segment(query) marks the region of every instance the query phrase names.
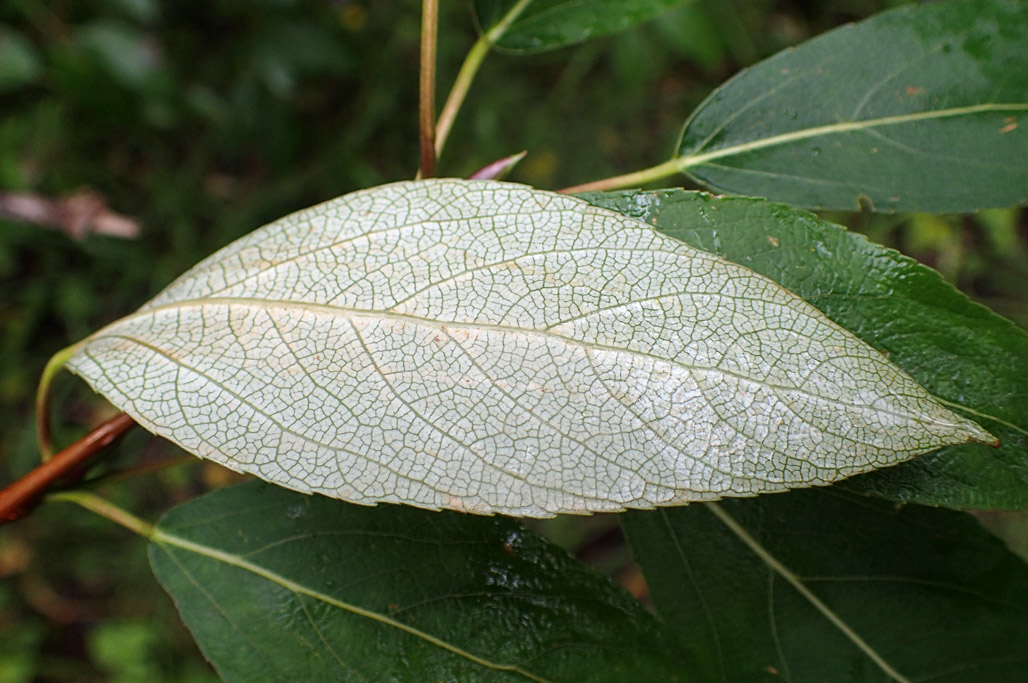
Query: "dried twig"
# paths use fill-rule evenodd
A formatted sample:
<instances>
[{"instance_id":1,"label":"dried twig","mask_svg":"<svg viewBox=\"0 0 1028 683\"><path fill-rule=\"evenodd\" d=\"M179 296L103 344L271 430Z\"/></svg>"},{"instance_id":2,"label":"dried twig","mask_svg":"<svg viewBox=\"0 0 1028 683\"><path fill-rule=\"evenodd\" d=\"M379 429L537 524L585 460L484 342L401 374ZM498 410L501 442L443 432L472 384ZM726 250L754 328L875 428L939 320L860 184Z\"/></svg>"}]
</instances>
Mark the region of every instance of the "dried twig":
<instances>
[{"instance_id":1,"label":"dried twig","mask_svg":"<svg viewBox=\"0 0 1028 683\"><path fill-rule=\"evenodd\" d=\"M32 193L14 193L0 192L0 218L32 223L40 226L59 230L76 240L80 240L91 234L101 234L128 239L136 238L140 232L139 224L135 220L110 210L102 196L92 190L81 190L62 198L56 199Z\"/></svg>"}]
</instances>

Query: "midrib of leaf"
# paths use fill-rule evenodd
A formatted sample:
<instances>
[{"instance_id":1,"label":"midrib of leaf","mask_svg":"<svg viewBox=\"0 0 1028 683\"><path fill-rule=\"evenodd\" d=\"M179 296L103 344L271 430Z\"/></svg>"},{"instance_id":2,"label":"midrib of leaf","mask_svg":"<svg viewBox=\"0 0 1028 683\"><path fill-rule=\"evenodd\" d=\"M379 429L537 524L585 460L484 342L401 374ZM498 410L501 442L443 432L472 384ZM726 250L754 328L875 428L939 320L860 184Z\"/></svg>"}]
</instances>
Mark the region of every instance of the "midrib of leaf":
<instances>
[{"instance_id":1,"label":"midrib of leaf","mask_svg":"<svg viewBox=\"0 0 1028 683\"><path fill-rule=\"evenodd\" d=\"M501 19L489 29L485 32L484 39L488 45L494 45L506 33L509 28L532 2L532 0L519 0L519 2L515 3Z\"/></svg>"},{"instance_id":2,"label":"midrib of leaf","mask_svg":"<svg viewBox=\"0 0 1028 683\"><path fill-rule=\"evenodd\" d=\"M152 543L175 547L252 573L268 581L276 584L298 595L304 595L334 607L404 632L465 659L475 664L492 670L513 673L538 683L550 683L548 679L537 676L514 665L509 665L492 662L460 648L430 634L378 613L337 599L319 591L314 590L236 555L194 542L166 532L158 527L153 529L150 539Z\"/></svg>"},{"instance_id":3,"label":"midrib of leaf","mask_svg":"<svg viewBox=\"0 0 1028 683\"><path fill-rule=\"evenodd\" d=\"M704 617L706 621L717 650L717 663L721 678L725 680L725 658L722 647L720 634L716 627L712 612L702 591L697 590L696 595L702 607ZM696 582L691 564L667 513L666 509L661 509L653 512L659 512L667 533L673 544L674 550L685 569L690 582L695 586Z\"/></svg>"},{"instance_id":4,"label":"midrib of leaf","mask_svg":"<svg viewBox=\"0 0 1028 683\"><path fill-rule=\"evenodd\" d=\"M712 503L703 503L714 515L772 570L784 579L821 614L888 676L899 683L910 683L910 680L898 672L879 654L808 588L801 579L779 561L718 504Z\"/></svg>"},{"instance_id":5,"label":"midrib of leaf","mask_svg":"<svg viewBox=\"0 0 1028 683\"><path fill-rule=\"evenodd\" d=\"M118 321L94 334L94 338L103 338L109 329L138 317L147 317L156 312L192 306L201 307L212 305L238 305L324 313L348 318L363 317L386 319L445 328L449 326L470 329L545 336L587 349L631 354L678 366L691 372L715 372L774 391L791 392L846 407L866 408L834 398L809 393L798 386L778 385L721 368L693 366L675 360L638 350L586 341L555 333L548 328L543 330L529 329L496 324L456 321L446 322L414 315L368 309L360 309L305 302L293 302L281 300L240 297L217 298L186 300L140 310ZM181 365L179 360L150 344L129 336L117 334L122 338L142 345ZM877 412L906 420L919 419L916 415L877 408ZM836 323L826 318L825 322L843 331ZM840 434L835 434L841 438L846 438Z\"/></svg>"},{"instance_id":6,"label":"midrib of leaf","mask_svg":"<svg viewBox=\"0 0 1028 683\"><path fill-rule=\"evenodd\" d=\"M1028 430L1020 426L990 414L970 408L962 404L946 400L934 395L934 398L947 407L962 411L979 418L990 420L1007 427L1025 436L1028 436ZM998 442L994 444L989 445L999 446Z\"/></svg>"},{"instance_id":7,"label":"midrib of leaf","mask_svg":"<svg viewBox=\"0 0 1028 683\"><path fill-rule=\"evenodd\" d=\"M526 24L533 22L545 21L549 16L558 15L562 12L566 11L570 8L576 7L581 7L587 5L589 0L564 0L566 1L557 3L546 9L536 13L523 22ZM526 7L531 0L525 3ZM522 14L519 10L518 14Z\"/></svg>"},{"instance_id":8,"label":"midrib of leaf","mask_svg":"<svg viewBox=\"0 0 1028 683\"><path fill-rule=\"evenodd\" d=\"M810 128L777 135L700 154L693 154L673 159L677 171L682 172L688 169L717 159L734 156L761 149L812 138L906 123L996 111L1028 111L1028 103L987 103L976 105L855 121L843 122Z\"/></svg>"}]
</instances>

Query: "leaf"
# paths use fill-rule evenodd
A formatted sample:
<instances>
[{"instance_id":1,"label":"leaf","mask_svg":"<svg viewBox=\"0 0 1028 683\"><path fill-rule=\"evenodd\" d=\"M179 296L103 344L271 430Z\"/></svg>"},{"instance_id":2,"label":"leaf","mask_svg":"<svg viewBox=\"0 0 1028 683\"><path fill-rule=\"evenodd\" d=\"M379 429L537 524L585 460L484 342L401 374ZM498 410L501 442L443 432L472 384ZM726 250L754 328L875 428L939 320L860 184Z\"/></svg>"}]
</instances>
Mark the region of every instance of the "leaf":
<instances>
[{"instance_id":1,"label":"leaf","mask_svg":"<svg viewBox=\"0 0 1028 683\"><path fill-rule=\"evenodd\" d=\"M678 680L656 620L622 589L511 520L388 507L372 510L252 482L214 492L176 507L161 519L149 551L152 566L208 659L227 681L573 681Z\"/></svg>"},{"instance_id":2,"label":"leaf","mask_svg":"<svg viewBox=\"0 0 1028 683\"><path fill-rule=\"evenodd\" d=\"M862 201L884 211L958 212L1028 203L1028 49L1028 3L1018 2L951 0L903 7L833 31L773 57L737 75L712 94L687 121L677 152L679 168L703 184L724 192L761 196L795 205L820 208L856 209Z\"/></svg>"},{"instance_id":3,"label":"leaf","mask_svg":"<svg viewBox=\"0 0 1028 683\"><path fill-rule=\"evenodd\" d=\"M756 271L807 300L835 321L881 351L935 396L946 399L982 421L1000 438L1000 449L981 445L951 446L903 464L846 481L845 486L895 500L962 508L1028 508L1028 405L1023 398L1028 390L1028 334L945 283L938 273L905 256L807 212L758 199L721 197L685 191L639 192L631 191L584 195L591 203L648 221L661 232Z\"/></svg>"},{"instance_id":4,"label":"leaf","mask_svg":"<svg viewBox=\"0 0 1028 683\"><path fill-rule=\"evenodd\" d=\"M944 445L994 439L978 426L948 411L874 350L768 279L654 232L646 223L565 196L500 182L443 180L399 183L356 193L285 218L237 241L196 266L137 312L89 337L67 365L148 429L199 455L284 486L361 503L402 502L424 507L535 516L663 505L821 484L903 460Z\"/></svg>"},{"instance_id":5,"label":"leaf","mask_svg":"<svg viewBox=\"0 0 1028 683\"><path fill-rule=\"evenodd\" d=\"M0 92L17 88L38 81L43 71L42 61L32 43L20 33L8 26L0 24Z\"/></svg>"},{"instance_id":6,"label":"leaf","mask_svg":"<svg viewBox=\"0 0 1028 683\"><path fill-rule=\"evenodd\" d=\"M621 519L659 613L678 636L679 650L698 681L931 681L940 683L1023 681L1028 659L1028 567L965 513L911 506L898 509L889 504L827 489L624 515Z\"/></svg>"},{"instance_id":7,"label":"leaf","mask_svg":"<svg viewBox=\"0 0 1028 683\"><path fill-rule=\"evenodd\" d=\"M556 49L626 29L636 24L653 19L671 8L688 4L692 0L531 0L493 44L497 47L518 52L541 52ZM506 15L519 4L518 0L476 0L475 9L479 24L485 32L500 24Z\"/></svg>"},{"instance_id":8,"label":"leaf","mask_svg":"<svg viewBox=\"0 0 1028 683\"><path fill-rule=\"evenodd\" d=\"M75 40L83 52L94 56L117 82L129 88L141 91L154 87L164 68L164 58L154 41L145 31L126 22L110 20L101 20L76 29Z\"/></svg>"}]
</instances>

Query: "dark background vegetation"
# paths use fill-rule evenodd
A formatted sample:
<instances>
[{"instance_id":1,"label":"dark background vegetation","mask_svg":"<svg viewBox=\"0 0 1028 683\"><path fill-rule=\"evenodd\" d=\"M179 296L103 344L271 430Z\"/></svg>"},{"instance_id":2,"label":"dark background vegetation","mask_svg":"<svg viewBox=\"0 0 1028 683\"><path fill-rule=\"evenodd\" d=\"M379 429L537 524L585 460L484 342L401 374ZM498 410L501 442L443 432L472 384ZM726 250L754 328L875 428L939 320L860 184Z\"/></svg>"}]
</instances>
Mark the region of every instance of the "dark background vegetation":
<instances>
[{"instance_id":1,"label":"dark background vegetation","mask_svg":"<svg viewBox=\"0 0 1028 683\"><path fill-rule=\"evenodd\" d=\"M143 231L134 241L95 236L77 242L58 232L0 219L0 484L38 463L31 403L37 380L49 355L136 308L197 260L262 224L300 208L358 189L413 176L417 163L417 67L420 3L415 0L3 0L0 4L0 192L31 191L57 197L88 187L100 193L114 210L136 217ZM491 55L475 83L441 163L441 175L464 176L498 157L529 150L512 179L550 189L652 166L668 156L685 117L710 91L744 66L846 21L861 19L893 3L870 0L805 1L701 0L629 33L538 56ZM50 505L0 533L0 681L198 681L215 679L146 566L144 543L109 523L70 507ZM1024 327L1028 325L1028 227L1021 212L1000 209L968 217L830 215L939 269L949 281ZM151 520L174 503L236 478L217 467L190 458L185 464L99 485L101 492ZM596 565L618 574L637 595L645 590L610 522L601 518L550 523L546 531ZM112 411L72 376L61 375L54 394L58 442L68 443ZM441 2L440 102L476 34L469 0ZM138 430L113 449L100 474L182 455ZM1028 546L1024 524L993 514L995 524Z\"/></svg>"}]
</instances>

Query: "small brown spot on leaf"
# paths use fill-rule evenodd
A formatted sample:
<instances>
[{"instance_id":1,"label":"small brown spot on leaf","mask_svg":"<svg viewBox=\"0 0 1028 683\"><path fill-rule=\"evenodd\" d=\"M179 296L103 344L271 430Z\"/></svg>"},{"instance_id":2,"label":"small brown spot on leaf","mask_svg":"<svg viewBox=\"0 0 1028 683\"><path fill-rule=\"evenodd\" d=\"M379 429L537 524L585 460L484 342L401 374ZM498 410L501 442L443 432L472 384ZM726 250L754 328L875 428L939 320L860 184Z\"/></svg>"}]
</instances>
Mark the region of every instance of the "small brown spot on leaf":
<instances>
[{"instance_id":1,"label":"small brown spot on leaf","mask_svg":"<svg viewBox=\"0 0 1028 683\"><path fill-rule=\"evenodd\" d=\"M908 86L905 91L908 96L915 96L920 95L924 93L924 88L919 86Z\"/></svg>"},{"instance_id":2,"label":"small brown spot on leaf","mask_svg":"<svg viewBox=\"0 0 1028 683\"><path fill-rule=\"evenodd\" d=\"M1018 125L1016 121L1008 123L1001 128L1000 131L1001 134L1010 132L1017 128Z\"/></svg>"},{"instance_id":3,"label":"small brown spot on leaf","mask_svg":"<svg viewBox=\"0 0 1028 683\"><path fill-rule=\"evenodd\" d=\"M775 247L779 247L779 240L776 238L772 236L767 236L767 239L770 244Z\"/></svg>"}]
</instances>

